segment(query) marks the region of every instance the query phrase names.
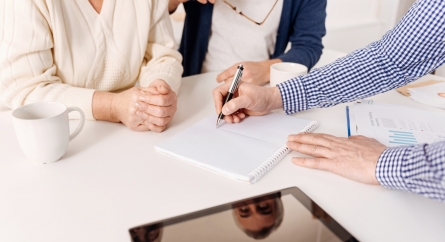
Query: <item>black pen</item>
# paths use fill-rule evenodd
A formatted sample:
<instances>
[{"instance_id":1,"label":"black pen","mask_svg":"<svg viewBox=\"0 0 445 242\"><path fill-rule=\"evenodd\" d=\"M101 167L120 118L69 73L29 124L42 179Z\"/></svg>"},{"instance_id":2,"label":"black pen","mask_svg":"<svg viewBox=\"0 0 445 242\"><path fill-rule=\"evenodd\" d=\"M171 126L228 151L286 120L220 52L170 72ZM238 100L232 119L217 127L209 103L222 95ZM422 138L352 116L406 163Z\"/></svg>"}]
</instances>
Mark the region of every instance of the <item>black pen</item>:
<instances>
[{"instance_id":1,"label":"black pen","mask_svg":"<svg viewBox=\"0 0 445 242\"><path fill-rule=\"evenodd\" d=\"M223 106L228 102L231 100L239 85L243 73L243 69L244 69L242 64L240 64L237 68L237 70L234 76L230 87L224 103L223 102ZM224 115L221 110L221 112L218 117L216 125L217 128L218 126L218 125L223 118L224 120Z\"/></svg>"}]
</instances>

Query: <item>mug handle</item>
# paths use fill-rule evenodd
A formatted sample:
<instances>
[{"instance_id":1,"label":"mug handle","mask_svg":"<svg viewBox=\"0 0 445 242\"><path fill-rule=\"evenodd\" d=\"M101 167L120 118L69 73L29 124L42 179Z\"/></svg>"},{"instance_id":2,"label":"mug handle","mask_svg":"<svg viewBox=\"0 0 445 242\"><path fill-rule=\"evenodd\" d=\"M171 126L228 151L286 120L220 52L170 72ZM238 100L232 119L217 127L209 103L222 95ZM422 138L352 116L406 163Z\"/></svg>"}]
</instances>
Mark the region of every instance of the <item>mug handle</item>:
<instances>
[{"instance_id":1,"label":"mug handle","mask_svg":"<svg viewBox=\"0 0 445 242\"><path fill-rule=\"evenodd\" d=\"M83 112L80 108L76 107L68 107L67 109L68 113L75 111L79 112L80 116L81 116L80 121L80 123L75 131L71 134L70 133L69 141L72 141L80 132L83 128L85 121L85 116Z\"/></svg>"}]
</instances>

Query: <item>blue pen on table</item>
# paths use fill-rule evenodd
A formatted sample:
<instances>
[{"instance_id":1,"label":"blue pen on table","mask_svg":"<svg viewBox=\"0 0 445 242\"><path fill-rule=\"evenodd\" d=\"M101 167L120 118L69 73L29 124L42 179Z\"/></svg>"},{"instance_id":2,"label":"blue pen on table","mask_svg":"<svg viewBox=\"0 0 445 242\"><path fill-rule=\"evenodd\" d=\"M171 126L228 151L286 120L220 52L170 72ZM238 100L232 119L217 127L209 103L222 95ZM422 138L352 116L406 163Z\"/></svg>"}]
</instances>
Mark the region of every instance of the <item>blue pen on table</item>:
<instances>
[{"instance_id":1,"label":"blue pen on table","mask_svg":"<svg viewBox=\"0 0 445 242\"><path fill-rule=\"evenodd\" d=\"M349 106L346 106L346 111L347 127L348 137L352 136L351 135L350 124L349 107Z\"/></svg>"}]
</instances>

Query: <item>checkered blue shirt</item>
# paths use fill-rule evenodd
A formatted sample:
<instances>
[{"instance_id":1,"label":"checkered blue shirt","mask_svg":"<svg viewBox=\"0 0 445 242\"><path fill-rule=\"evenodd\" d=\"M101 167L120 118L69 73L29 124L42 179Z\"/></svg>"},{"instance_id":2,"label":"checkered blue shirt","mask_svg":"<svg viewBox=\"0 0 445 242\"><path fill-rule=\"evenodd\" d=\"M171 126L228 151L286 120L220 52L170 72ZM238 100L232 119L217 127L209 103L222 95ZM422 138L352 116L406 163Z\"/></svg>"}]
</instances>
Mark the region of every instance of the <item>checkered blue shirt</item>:
<instances>
[{"instance_id":1,"label":"checkered blue shirt","mask_svg":"<svg viewBox=\"0 0 445 242\"><path fill-rule=\"evenodd\" d=\"M307 76L295 78L278 85L283 101L283 109L289 114L313 108L331 107L337 104L361 99L391 90L407 84L433 71L445 62L445 0L420 0L415 3L394 29L386 33L381 40L372 43L366 47L358 50L324 67L312 70ZM377 164L376 173L377 180L386 187L408 191L424 195L431 198L445 201L445 142L436 142L438 143L388 148L382 153Z\"/></svg>"}]
</instances>

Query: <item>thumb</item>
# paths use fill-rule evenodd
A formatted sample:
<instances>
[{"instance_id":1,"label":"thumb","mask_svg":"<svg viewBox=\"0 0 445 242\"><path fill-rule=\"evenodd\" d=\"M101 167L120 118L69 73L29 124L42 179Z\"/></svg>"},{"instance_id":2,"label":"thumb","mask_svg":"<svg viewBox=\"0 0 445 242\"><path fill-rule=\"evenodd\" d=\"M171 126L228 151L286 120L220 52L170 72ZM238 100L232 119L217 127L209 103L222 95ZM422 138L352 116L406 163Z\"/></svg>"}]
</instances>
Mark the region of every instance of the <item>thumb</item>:
<instances>
[{"instance_id":1,"label":"thumb","mask_svg":"<svg viewBox=\"0 0 445 242\"><path fill-rule=\"evenodd\" d=\"M247 96L240 96L238 97L233 99L228 102L224 105L222 109L222 113L225 115L229 115L239 110L240 109L246 108L250 105L251 101Z\"/></svg>"},{"instance_id":2,"label":"thumb","mask_svg":"<svg viewBox=\"0 0 445 242\"><path fill-rule=\"evenodd\" d=\"M167 95L170 90L170 88L164 85L159 85L157 89L159 93L165 95L166 93Z\"/></svg>"}]
</instances>

